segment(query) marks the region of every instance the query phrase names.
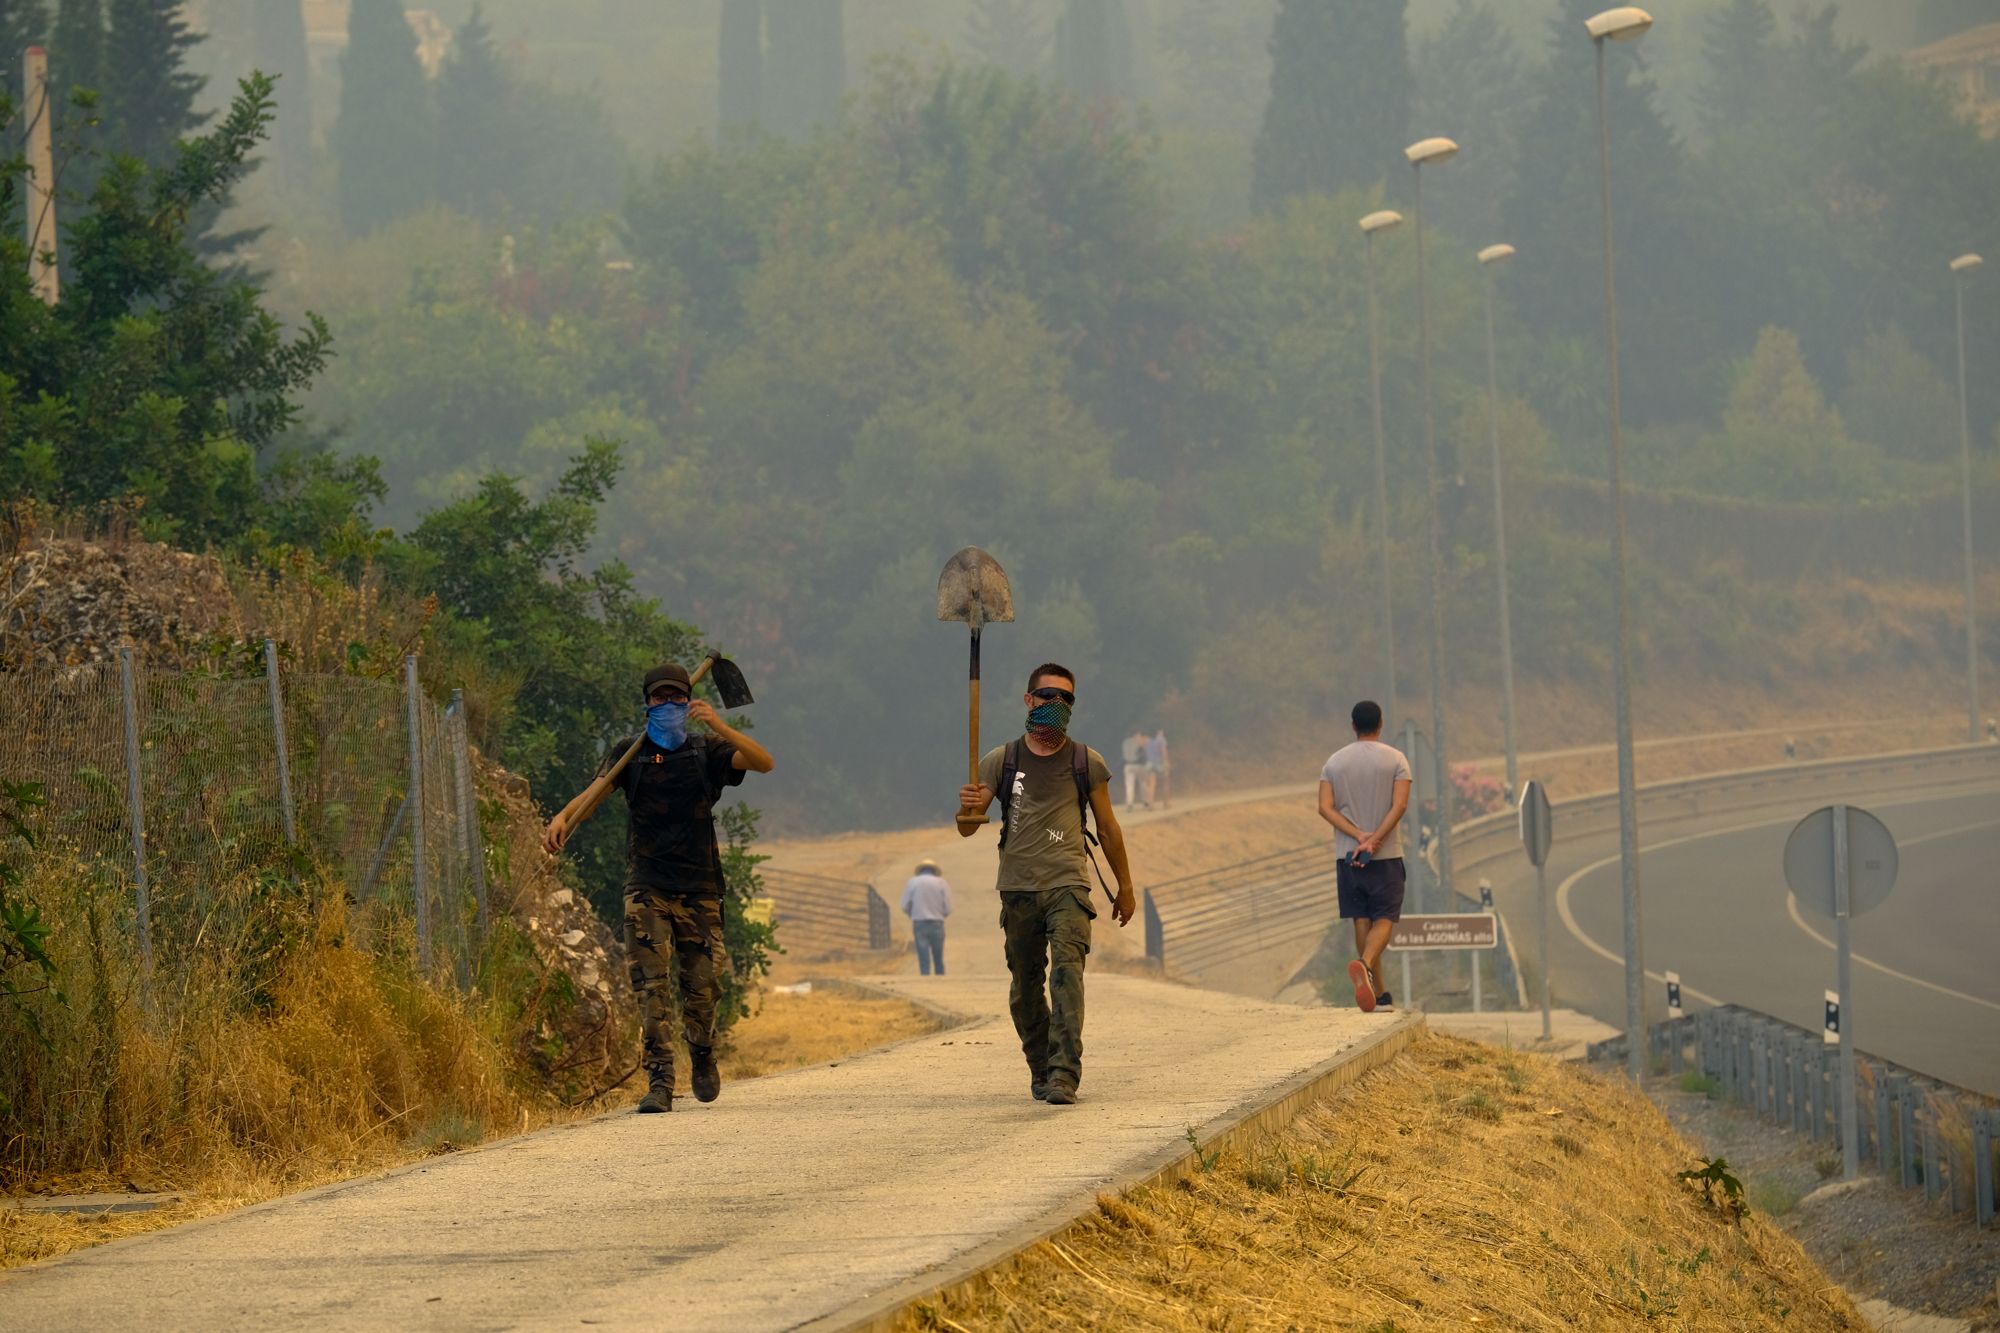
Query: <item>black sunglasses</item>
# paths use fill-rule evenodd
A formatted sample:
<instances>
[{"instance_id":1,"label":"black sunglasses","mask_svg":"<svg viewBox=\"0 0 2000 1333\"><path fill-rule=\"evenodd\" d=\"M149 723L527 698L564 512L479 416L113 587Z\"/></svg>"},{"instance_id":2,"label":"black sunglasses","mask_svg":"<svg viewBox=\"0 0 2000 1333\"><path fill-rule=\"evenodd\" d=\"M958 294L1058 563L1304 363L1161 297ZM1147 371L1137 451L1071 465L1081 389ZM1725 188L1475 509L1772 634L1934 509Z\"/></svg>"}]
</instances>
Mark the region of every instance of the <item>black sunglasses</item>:
<instances>
[{"instance_id":1,"label":"black sunglasses","mask_svg":"<svg viewBox=\"0 0 2000 1333\"><path fill-rule=\"evenodd\" d=\"M1076 697L1073 692L1055 687L1041 687L1030 691L1030 696L1036 699L1044 701L1051 701L1059 699L1073 707Z\"/></svg>"},{"instance_id":2,"label":"black sunglasses","mask_svg":"<svg viewBox=\"0 0 2000 1333\"><path fill-rule=\"evenodd\" d=\"M667 689L657 689L647 697L649 705L664 703L690 703L690 695Z\"/></svg>"}]
</instances>

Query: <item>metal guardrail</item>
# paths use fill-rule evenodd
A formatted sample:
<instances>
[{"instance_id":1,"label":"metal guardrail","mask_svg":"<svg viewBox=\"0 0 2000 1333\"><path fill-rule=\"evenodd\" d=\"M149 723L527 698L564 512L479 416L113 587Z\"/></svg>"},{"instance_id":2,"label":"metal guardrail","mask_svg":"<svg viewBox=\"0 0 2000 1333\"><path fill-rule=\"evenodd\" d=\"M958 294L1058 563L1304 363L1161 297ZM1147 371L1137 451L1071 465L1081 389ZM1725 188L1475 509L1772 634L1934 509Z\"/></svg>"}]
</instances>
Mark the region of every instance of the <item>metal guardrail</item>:
<instances>
[{"instance_id":1,"label":"metal guardrail","mask_svg":"<svg viewBox=\"0 0 2000 1333\"><path fill-rule=\"evenodd\" d=\"M868 883L786 870L765 865L759 869L764 895L771 900L780 944L807 943L816 947L879 950L892 948L889 906Z\"/></svg>"},{"instance_id":2,"label":"metal guardrail","mask_svg":"<svg viewBox=\"0 0 2000 1333\"><path fill-rule=\"evenodd\" d=\"M2000 1107L1991 1099L1863 1053L1857 1055L1857 1126L1862 1158L1904 1190L1923 1189L1927 1203L1943 1202L1949 1213L1969 1213L1979 1227L1991 1224L2000 1212L1994 1153L2000 1142ZM1717 1093L1796 1133L1833 1145L1841 1143L1838 1048L1825 1043L1823 1035L1736 1005L1724 1005L1648 1027L1648 1049L1656 1072L1679 1073L1685 1068L1713 1081ZM1589 1059L1623 1059L1626 1039L1622 1035L1588 1047Z\"/></svg>"}]
</instances>

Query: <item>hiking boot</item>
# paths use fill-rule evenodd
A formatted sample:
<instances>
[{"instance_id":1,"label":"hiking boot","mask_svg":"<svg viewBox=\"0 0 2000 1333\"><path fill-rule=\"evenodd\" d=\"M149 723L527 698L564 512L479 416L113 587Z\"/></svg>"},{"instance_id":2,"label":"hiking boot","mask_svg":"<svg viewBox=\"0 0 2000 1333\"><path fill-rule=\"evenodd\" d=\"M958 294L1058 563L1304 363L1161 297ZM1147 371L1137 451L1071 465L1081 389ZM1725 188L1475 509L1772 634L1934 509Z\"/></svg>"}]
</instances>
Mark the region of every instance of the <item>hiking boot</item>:
<instances>
[{"instance_id":1,"label":"hiking boot","mask_svg":"<svg viewBox=\"0 0 2000 1333\"><path fill-rule=\"evenodd\" d=\"M1047 1101L1049 1090L1049 1075L1044 1071L1031 1071L1031 1081L1030 1088L1033 1098L1038 1101Z\"/></svg>"},{"instance_id":2,"label":"hiking boot","mask_svg":"<svg viewBox=\"0 0 2000 1333\"><path fill-rule=\"evenodd\" d=\"M1049 1079L1044 1100L1051 1105L1074 1105L1077 1099L1077 1083L1063 1075L1057 1074Z\"/></svg>"},{"instance_id":3,"label":"hiking boot","mask_svg":"<svg viewBox=\"0 0 2000 1333\"><path fill-rule=\"evenodd\" d=\"M672 1091L671 1082L657 1080L652 1083L648 1093L637 1106L637 1113L646 1114L671 1112L672 1108Z\"/></svg>"},{"instance_id":4,"label":"hiking boot","mask_svg":"<svg viewBox=\"0 0 2000 1333\"><path fill-rule=\"evenodd\" d=\"M1354 987L1354 992L1357 1006L1365 1013L1373 1013L1378 1001L1366 965L1358 959L1348 964L1348 974Z\"/></svg>"},{"instance_id":5,"label":"hiking boot","mask_svg":"<svg viewBox=\"0 0 2000 1333\"><path fill-rule=\"evenodd\" d=\"M711 1047L690 1047L692 1063L691 1079L693 1092L698 1101L708 1103L717 1099L720 1089L720 1076L714 1061Z\"/></svg>"}]
</instances>

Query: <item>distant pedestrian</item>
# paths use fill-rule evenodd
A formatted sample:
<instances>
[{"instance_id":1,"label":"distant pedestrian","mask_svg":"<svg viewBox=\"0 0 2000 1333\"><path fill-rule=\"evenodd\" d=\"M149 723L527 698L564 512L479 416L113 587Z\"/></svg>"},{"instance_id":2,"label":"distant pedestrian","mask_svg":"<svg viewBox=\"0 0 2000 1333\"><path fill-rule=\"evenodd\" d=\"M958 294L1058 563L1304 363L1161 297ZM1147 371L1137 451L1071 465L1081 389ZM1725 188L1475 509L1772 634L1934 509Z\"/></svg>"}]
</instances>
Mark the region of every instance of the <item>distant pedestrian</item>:
<instances>
[{"instance_id":1,"label":"distant pedestrian","mask_svg":"<svg viewBox=\"0 0 2000 1333\"><path fill-rule=\"evenodd\" d=\"M1077 695L1072 671L1048 662L1033 671L1023 701L1029 710L1024 735L982 756L978 782L959 789L961 815L982 815L1001 792L1002 818L998 880L1010 987L1010 1011L1029 1069L1032 1096L1053 1105L1074 1104L1081 1077L1084 969L1094 917L1085 815L1089 814L1119 887L1111 911L1121 928L1132 919L1137 905L1128 858L1109 792L1109 769L1102 756L1066 734ZM971 836L980 826L960 823L961 836Z\"/></svg>"},{"instance_id":2,"label":"distant pedestrian","mask_svg":"<svg viewBox=\"0 0 2000 1333\"><path fill-rule=\"evenodd\" d=\"M1353 921L1357 959L1348 966L1358 1005L1365 1013L1391 1006L1394 999L1381 983L1380 961L1401 911L1406 883L1400 825L1409 803L1413 774L1403 753L1381 742L1382 710L1377 703L1363 699L1350 710L1355 741L1334 753L1324 765L1319 783L1318 812L1336 831L1336 885L1340 917Z\"/></svg>"},{"instance_id":3,"label":"distant pedestrian","mask_svg":"<svg viewBox=\"0 0 2000 1333\"><path fill-rule=\"evenodd\" d=\"M943 950L946 919L952 912L951 889L935 862L926 861L919 864L905 886L900 908L910 920L921 975L945 975Z\"/></svg>"},{"instance_id":4,"label":"distant pedestrian","mask_svg":"<svg viewBox=\"0 0 2000 1333\"><path fill-rule=\"evenodd\" d=\"M1130 809L1137 806L1142 796L1147 794L1149 782L1147 756L1148 736L1141 726L1125 739L1122 745L1122 760L1126 807Z\"/></svg>"},{"instance_id":5,"label":"distant pedestrian","mask_svg":"<svg viewBox=\"0 0 2000 1333\"><path fill-rule=\"evenodd\" d=\"M1162 808L1170 808L1170 760L1167 738L1161 728L1147 741L1146 752L1150 778L1148 804L1157 804Z\"/></svg>"}]
</instances>

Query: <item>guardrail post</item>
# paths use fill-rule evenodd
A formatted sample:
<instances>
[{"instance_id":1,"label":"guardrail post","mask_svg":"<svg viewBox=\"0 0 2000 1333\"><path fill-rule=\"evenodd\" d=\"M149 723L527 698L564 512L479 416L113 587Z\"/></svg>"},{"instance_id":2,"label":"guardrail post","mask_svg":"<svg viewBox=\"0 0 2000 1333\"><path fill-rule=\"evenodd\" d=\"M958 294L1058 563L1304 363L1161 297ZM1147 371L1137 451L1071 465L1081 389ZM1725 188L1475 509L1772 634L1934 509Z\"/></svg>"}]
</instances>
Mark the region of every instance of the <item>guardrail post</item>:
<instances>
[{"instance_id":1,"label":"guardrail post","mask_svg":"<svg viewBox=\"0 0 2000 1333\"><path fill-rule=\"evenodd\" d=\"M1792 1041L1792 1059L1794 1075L1792 1089L1793 1113L1792 1118L1794 1133L1804 1133L1810 1130L1809 1110L1810 1102L1809 1068L1812 1051L1805 1043L1807 1038L1802 1035Z\"/></svg>"},{"instance_id":2,"label":"guardrail post","mask_svg":"<svg viewBox=\"0 0 2000 1333\"><path fill-rule=\"evenodd\" d=\"M419 688L416 656L410 653L405 660L405 677L409 742L409 817L413 870L413 890L419 967L428 968L430 957L430 919L426 860Z\"/></svg>"},{"instance_id":3,"label":"guardrail post","mask_svg":"<svg viewBox=\"0 0 2000 1333\"><path fill-rule=\"evenodd\" d=\"M1936 1130L1936 1111L1934 1105L1918 1116L1920 1127L1919 1139L1922 1155L1921 1165L1926 1203L1934 1203L1942 1192L1943 1176L1940 1160L1940 1142Z\"/></svg>"},{"instance_id":4,"label":"guardrail post","mask_svg":"<svg viewBox=\"0 0 2000 1333\"><path fill-rule=\"evenodd\" d=\"M121 645L119 652L121 692L128 780L127 785L130 835L133 847L136 915L142 969L148 976L153 967L149 887L143 805L140 745L136 706L136 690L132 654L129 645Z\"/></svg>"},{"instance_id":5,"label":"guardrail post","mask_svg":"<svg viewBox=\"0 0 2000 1333\"><path fill-rule=\"evenodd\" d=\"M274 639L267 636L263 642L269 699L273 723L283 831L288 846L296 846L297 840L294 804L290 778L287 736L284 720L277 649Z\"/></svg>"},{"instance_id":6,"label":"guardrail post","mask_svg":"<svg viewBox=\"0 0 2000 1333\"><path fill-rule=\"evenodd\" d=\"M1683 1072L1684 1058L1684 1040L1687 1034L1687 1025L1677 1019L1671 1026L1670 1055L1670 1074L1676 1076Z\"/></svg>"},{"instance_id":7,"label":"guardrail post","mask_svg":"<svg viewBox=\"0 0 2000 1333\"><path fill-rule=\"evenodd\" d=\"M1150 888L1143 891L1144 936L1146 956L1164 971L1164 936L1162 919L1152 892Z\"/></svg>"},{"instance_id":8,"label":"guardrail post","mask_svg":"<svg viewBox=\"0 0 2000 1333\"><path fill-rule=\"evenodd\" d=\"M1812 1078L1812 1111L1813 1137L1816 1141L1824 1137L1826 1132L1826 1092L1827 1066L1826 1049L1823 1042L1815 1056Z\"/></svg>"},{"instance_id":9,"label":"guardrail post","mask_svg":"<svg viewBox=\"0 0 2000 1333\"><path fill-rule=\"evenodd\" d=\"M1900 1075L1892 1079L1897 1107L1897 1136L1898 1178L1902 1189L1914 1189L1917 1183L1915 1155L1912 1151L1915 1125L1915 1114L1909 1081Z\"/></svg>"},{"instance_id":10,"label":"guardrail post","mask_svg":"<svg viewBox=\"0 0 2000 1333\"><path fill-rule=\"evenodd\" d=\"M1891 1154L1894 1137L1894 1126L1891 1118L1892 1100L1889 1075L1886 1069L1877 1068L1875 1078L1875 1115L1873 1128L1875 1139L1875 1158L1878 1168L1886 1174L1891 1174L1892 1168Z\"/></svg>"},{"instance_id":11,"label":"guardrail post","mask_svg":"<svg viewBox=\"0 0 2000 1333\"><path fill-rule=\"evenodd\" d=\"M1994 1140L1993 1135L1995 1115L1984 1109L1975 1109L1972 1115L1974 1151L1975 1224L1983 1228L1992 1222L1996 1214L1995 1197L1995 1177L1993 1155Z\"/></svg>"},{"instance_id":12,"label":"guardrail post","mask_svg":"<svg viewBox=\"0 0 2000 1333\"><path fill-rule=\"evenodd\" d=\"M866 903L868 919L868 929L870 948L874 950L886 950L892 947L891 920L887 903L870 884L866 889Z\"/></svg>"}]
</instances>

